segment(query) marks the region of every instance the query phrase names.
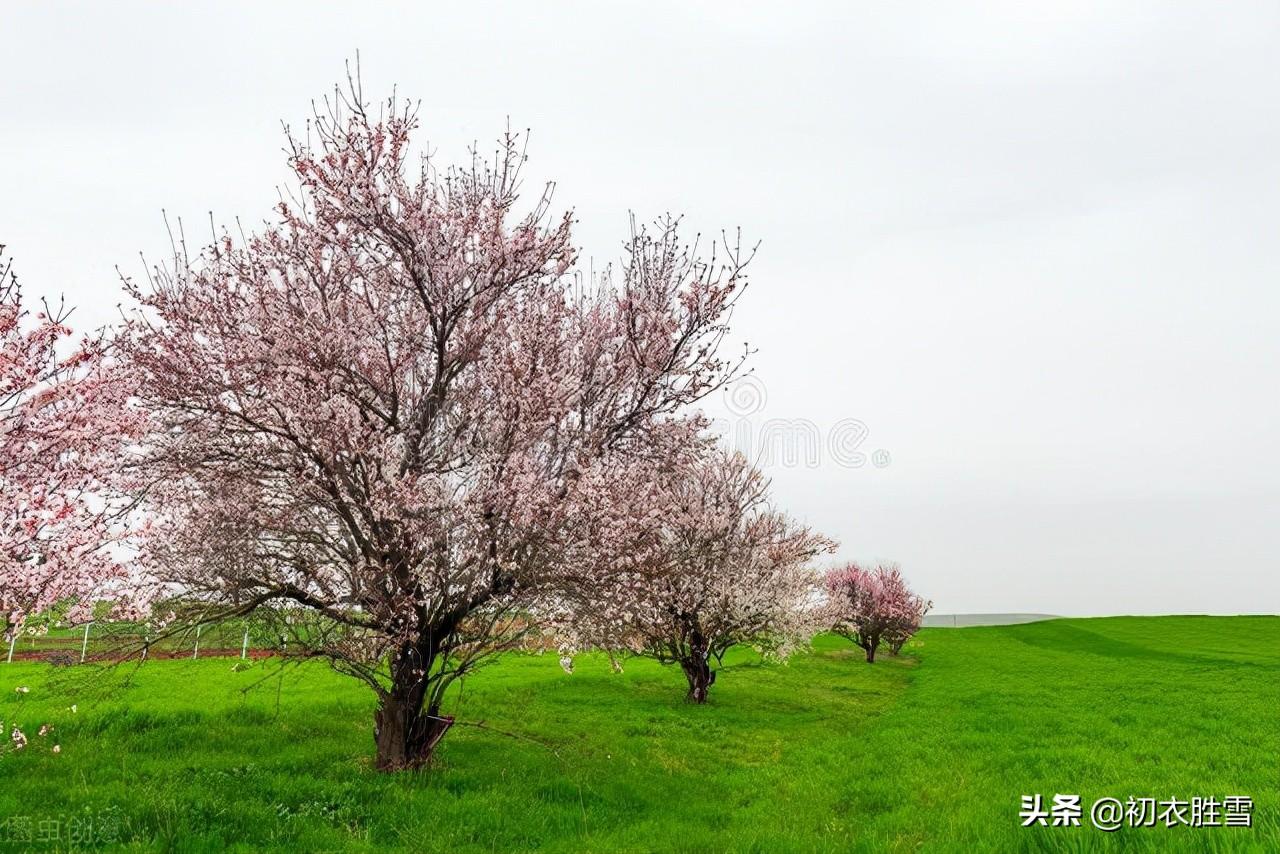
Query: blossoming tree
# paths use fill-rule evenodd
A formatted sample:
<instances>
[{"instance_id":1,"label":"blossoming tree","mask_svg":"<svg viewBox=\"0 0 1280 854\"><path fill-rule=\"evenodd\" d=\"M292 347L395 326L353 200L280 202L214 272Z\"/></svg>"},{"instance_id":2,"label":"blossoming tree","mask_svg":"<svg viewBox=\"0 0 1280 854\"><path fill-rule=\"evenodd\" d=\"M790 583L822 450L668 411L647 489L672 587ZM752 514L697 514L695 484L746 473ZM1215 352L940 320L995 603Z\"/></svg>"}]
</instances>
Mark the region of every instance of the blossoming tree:
<instances>
[{"instance_id":1,"label":"blossoming tree","mask_svg":"<svg viewBox=\"0 0 1280 854\"><path fill-rule=\"evenodd\" d=\"M918 628L931 604L910 590L899 568L891 563L867 569L853 562L828 572L825 579L830 617L833 631L847 638L865 651L867 663L874 663L876 653L882 642L887 643L895 655Z\"/></svg>"},{"instance_id":2,"label":"blossoming tree","mask_svg":"<svg viewBox=\"0 0 1280 854\"><path fill-rule=\"evenodd\" d=\"M882 637L883 642L888 644L891 654L898 655L905 643L918 632L925 616L932 607L932 603L910 589L897 566L893 565L888 568L888 585L892 596L902 604L892 610L892 615L888 622Z\"/></svg>"},{"instance_id":3,"label":"blossoming tree","mask_svg":"<svg viewBox=\"0 0 1280 854\"><path fill-rule=\"evenodd\" d=\"M71 603L70 618L84 617L96 596L106 596L112 583L125 578L124 567L111 555L110 544L117 537L96 476L98 457L126 427L127 410L120 395L121 387L107 379L100 342L87 340L64 356L58 349L72 333L66 323L69 310L47 307L33 314L23 305L23 296L12 267L0 253L0 626L7 641L29 615L59 603Z\"/></svg>"},{"instance_id":4,"label":"blossoming tree","mask_svg":"<svg viewBox=\"0 0 1280 854\"><path fill-rule=\"evenodd\" d=\"M666 453L657 464L628 473L629 495L616 497L604 522L606 547L593 550L600 560L612 562L580 580L570 626L580 644L625 650L681 667L688 683L687 700L703 704L716 677L712 662L720 663L727 649L741 643L782 658L821 628L820 577L810 567L811 560L835 547L830 541L772 508L768 499L768 480L741 455L690 442L684 454ZM618 544L619 535L630 540L624 548Z\"/></svg>"},{"instance_id":5,"label":"blossoming tree","mask_svg":"<svg viewBox=\"0 0 1280 854\"><path fill-rule=\"evenodd\" d=\"M572 546L573 514L607 499L614 462L646 446L656 432L681 429L687 407L726 381L741 361L717 355L748 259L731 246L705 259L680 241L675 220L632 230L621 266L585 287L575 275L570 214L554 216L548 188L521 214L518 196L524 155L516 136L505 136L495 159L441 172L410 157L413 110L390 103L375 117L354 89L311 122L307 141L290 138L290 164L298 188L278 206L278 221L239 241L225 235L193 260L183 250L145 284L126 282L140 307L118 341L137 374L135 392L153 420L140 444L150 506L158 515L145 560L189 600L201 602L200 620L255 610L281 614L290 652L326 658L376 691L376 765L385 770L422 766L453 720L442 712L446 689L487 657L516 643L543 601L554 594Z\"/></svg>"}]
</instances>

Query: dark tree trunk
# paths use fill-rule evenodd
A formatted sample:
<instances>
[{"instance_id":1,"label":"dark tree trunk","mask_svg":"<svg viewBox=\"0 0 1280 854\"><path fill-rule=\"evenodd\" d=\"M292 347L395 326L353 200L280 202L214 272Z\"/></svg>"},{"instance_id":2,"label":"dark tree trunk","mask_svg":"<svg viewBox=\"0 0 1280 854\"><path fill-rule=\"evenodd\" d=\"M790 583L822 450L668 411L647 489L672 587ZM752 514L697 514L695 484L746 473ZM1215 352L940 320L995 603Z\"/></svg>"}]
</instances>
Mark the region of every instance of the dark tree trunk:
<instances>
[{"instance_id":1,"label":"dark tree trunk","mask_svg":"<svg viewBox=\"0 0 1280 854\"><path fill-rule=\"evenodd\" d=\"M453 723L453 717L440 715L438 703L427 704L426 700L432 681L423 673L430 673L432 662L416 644L404 647L392 667L392 690L382 696L374 715L376 752L375 765L378 770L387 772L421 768L429 764L435 748Z\"/></svg>"},{"instance_id":2,"label":"dark tree trunk","mask_svg":"<svg viewBox=\"0 0 1280 854\"><path fill-rule=\"evenodd\" d=\"M867 663L874 663L877 650L881 639L877 636L870 636L863 639L860 644L866 653L866 659Z\"/></svg>"},{"instance_id":3,"label":"dark tree trunk","mask_svg":"<svg viewBox=\"0 0 1280 854\"><path fill-rule=\"evenodd\" d=\"M422 604L415 611L416 633L392 654L390 662L391 689L380 693L375 719L376 768L382 772L422 768L431 761L435 748L453 724L454 717L440 715L441 690L461 673L455 669L446 674L433 668L436 660L447 660L457 641L456 632L468 616L487 604L492 597L511 591L515 578L494 568L489 587L453 604L451 609L440 615L430 616ZM404 562L392 555L387 561L400 590L416 599L423 597ZM490 542L490 557L496 562L496 542ZM404 627L393 620L392 627L398 630Z\"/></svg>"},{"instance_id":4,"label":"dark tree trunk","mask_svg":"<svg viewBox=\"0 0 1280 854\"><path fill-rule=\"evenodd\" d=\"M435 748L453 723L452 716L439 716L438 709L417 707L404 698L386 697L375 712L376 769L386 772L422 768L430 762Z\"/></svg>"},{"instance_id":5,"label":"dark tree trunk","mask_svg":"<svg viewBox=\"0 0 1280 854\"><path fill-rule=\"evenodd\" d=\"M696 656L682 661L681 665L688 682L688 692L686 696L686 701L698 704L706 703L709 687L715 683L716 674L710 667L706 657Z\"/></svg>"}]
</instances>

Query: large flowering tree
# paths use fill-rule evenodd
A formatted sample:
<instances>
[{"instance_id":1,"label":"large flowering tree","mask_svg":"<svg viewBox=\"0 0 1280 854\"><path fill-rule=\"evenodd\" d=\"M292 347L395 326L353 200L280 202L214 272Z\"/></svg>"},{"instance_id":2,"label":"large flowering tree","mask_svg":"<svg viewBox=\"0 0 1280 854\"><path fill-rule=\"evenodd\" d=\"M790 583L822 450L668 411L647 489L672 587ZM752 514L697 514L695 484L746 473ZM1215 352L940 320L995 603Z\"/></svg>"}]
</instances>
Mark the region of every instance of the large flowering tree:
<instances>
[{"instance_id":1,"label":"large flowering tree","mask_svg":"<svg viewBox=\"0 0 1280 854\"><path fill-rule=\"evenodd\" d=\"M739 362L716 355L746 263L733 247L704 261L679 241L675 220L632 231L621 267L586 286L575 276L570 215L553 216L548 188L522 213L517 199L524 156L515 136L505 136L495 159L440 173L408 153L415 115L391 102L375 117L354 93L311 122L307 141L290 138L290 163L298 187L278 205L277 220L246 238L223 237L193 260L182 254L144 284L126 283L140 307L117 342L136 373L135 394L153 420L137 466L156 520L145 560L187 600L202 603L197 620L254 610L279 614L293 653L324 657L376 691L376 766L386 770L423 765L452 720L441 712L446 689L485 657L514 644L557 589L581 509L607 501L615 473L657 435L697 430L681 412L729 378Z\"/></svg>"},{"instance_id":2,"label":"large flowering tree","mask_svg":"<svg viewBox=\"0 0 1280 854\"><path fill-rule=\"evenodd\" d=\"M96 597L106 596L127 574L110 547L120 534L96 473L101 470L102 455L127 429L128 411L119 386L105 371L101 342L87 339L72 347L66 309L43 306L34 313L24 306L22 293L11 265L0 253L0 628L8 640L28 616L57 604L69 604L72 620L87 614Z\"/></svg>"},{"instance_id":3,"label":"large flowering tree","mask_svg":"<svg viewBox=\"0 0 1280 854\"><path fill-rule=\"evenodd\" d=\"M898 653L907 640L917 632L931 604L911 590L897 564L883 564L870 568L851 563L828 571L825 579L832 630L848 639L864 650L867 662L872 663L881 644L886 642L894 654Z\"/></svg>"},{"instance_id":4,"label":"large flowering tree","mask_svg":"<svg viewBox=\"0 0 1280 854\"><path fill-rule=\"evenodd\" d=\"M810 567L813 559L835 548L833 543L774 509L769 502L767 479L740 454L694 442L686 442L649 463L635 463L622 482L626 495L615 495L585 543L600 543L577 563L594 569L580 578L570 605L567 637L577 644L624 650L681 667L687 679L689 702L704 703L717 674L713 668L734 645L748 645L782 658L821 628L820 576ZM592 558L606 565L594 567Z\"/></svg>"}]
</instances>

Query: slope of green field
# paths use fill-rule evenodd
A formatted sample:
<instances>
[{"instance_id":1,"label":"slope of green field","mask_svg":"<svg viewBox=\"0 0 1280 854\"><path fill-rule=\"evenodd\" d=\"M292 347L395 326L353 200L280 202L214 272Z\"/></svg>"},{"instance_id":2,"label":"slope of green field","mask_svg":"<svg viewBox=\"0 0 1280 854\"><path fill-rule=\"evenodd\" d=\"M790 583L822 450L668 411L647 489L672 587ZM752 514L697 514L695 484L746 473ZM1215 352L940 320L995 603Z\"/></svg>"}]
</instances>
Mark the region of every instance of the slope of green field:
<instances>
[{"instance_id":1,"label":"slope of green field","mask_svg":"<svg viewBox=\"0 0 1280 854\"><path fill-rule=\"evenodd\" d=\"M455 727L442 746L438 766L423 774L386 776L371 771L371 694L317 664L284 669L263 661L237 673L232 660L154 661L138 670L0 663L0 722L21 725L31 741L25 750L0 754L0 847L11 850L280 851L1074 851L1115 850L1280 851L1280 617L1069 619L1007 627L925 630L900 657L867 666L845 642L828 637L787 665L762 665L744 652L721 675L707 707L686 706L680 672L636 660L615 676L601 659L583 658L571 677L550 656L511 656L472 677L455 704L460 719L483 726ZM1252 796L1253 828L1139 828L1108 834L1087 827L1019 827L1021 794L1119 797ZM42 722L55 726L50 736L35 735Z\"/></svg>"}]
</instances>

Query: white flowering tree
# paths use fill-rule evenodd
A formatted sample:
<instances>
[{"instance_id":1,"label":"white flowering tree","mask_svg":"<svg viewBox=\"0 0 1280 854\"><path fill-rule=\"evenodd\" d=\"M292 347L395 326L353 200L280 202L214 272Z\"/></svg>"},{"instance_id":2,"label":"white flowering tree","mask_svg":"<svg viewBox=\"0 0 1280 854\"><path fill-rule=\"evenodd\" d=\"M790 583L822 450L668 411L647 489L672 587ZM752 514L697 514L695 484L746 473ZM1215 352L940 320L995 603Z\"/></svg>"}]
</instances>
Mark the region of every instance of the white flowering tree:
<instances>
[{"instance_id":1,"label":"white flowering tree","mask_svg":"<svg viewBox=\"0 0 1280 854\"><path fill-rule=\"evenodd\" d=\"M810 562L834 548L834 543L772 508L768 498L768 480L741 455L689 441L652 460L635 461L627 476L614 481L625 494L614 495L585 542L594 543L596 559L611 562L582 577L569 608L574 642L650 657L665 664L678 664L687 678L687 701L704 704L724 655L734 645L749 645L767 654L784 657L821 628L820 579Z\"/></svg>"}]
</instances>

